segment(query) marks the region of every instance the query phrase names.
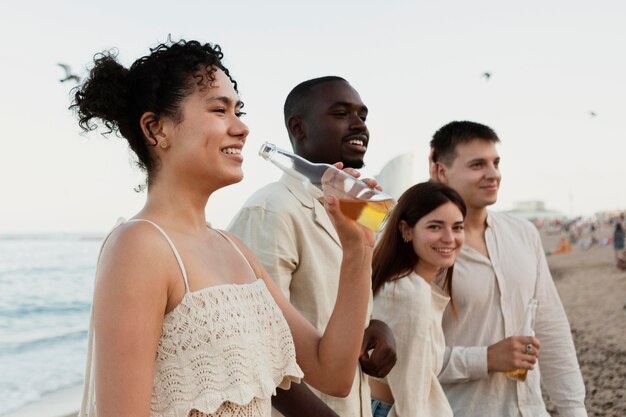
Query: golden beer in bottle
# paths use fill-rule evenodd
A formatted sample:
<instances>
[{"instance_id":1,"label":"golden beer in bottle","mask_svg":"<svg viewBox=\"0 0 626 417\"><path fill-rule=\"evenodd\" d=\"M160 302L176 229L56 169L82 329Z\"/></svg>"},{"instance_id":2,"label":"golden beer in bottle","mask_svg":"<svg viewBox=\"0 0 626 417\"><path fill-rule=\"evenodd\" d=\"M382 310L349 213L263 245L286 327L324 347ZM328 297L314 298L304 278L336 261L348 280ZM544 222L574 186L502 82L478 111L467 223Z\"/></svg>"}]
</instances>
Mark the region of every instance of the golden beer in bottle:
<instances>
[{"instance_id":1,"label":"golden beer in bottle","mask_svg":"<svg viewBox=\"0 0 626 417\"><path fill-rule=\"evenodd\" d=\"M505 375L510 378L518 381L523 382L526 380L528 370L524 369L518 369L511 371L505 372Z\"/></svg>"},{"instance_id":2,"label":"golden beer in bottle","mask_svg":"<svg viewBox=\"0 0 626 417\"><path fill-rule=\"evenodd\" d=\"M528 304L525 315L525 320L523 326L520 330L517 335L528 336L535 336L534 327L536 315L536 311L538 307L538 299L531 298ZM517 381L523 382L526 380L528 369L516 369L516 370L504 372L506 376Z\"/></svg>"},{"instance_id":3,"label":"golden beer in bottle","mask_svg":"<svg viewBox=\"0 0 626 417\"><path fill-rule=\"evenodd\" d=\"M353 200L348 200L340 199L339 202L341 210L344 215L376 232L380 230L385 219L393 204L393 199L375 202L371 201Z\"/></svg>"},{"instance_id":4,"label":"golden beer in bottle","mask_svg":"<svg viewBox=\"0 0 626 417\"><path fill-rule=\"evenodd\" d=\"M314 186L322 190L325 196L332 195L338 198L341 211L347 217L376 232L380 230L385 219L394 204L392 197L378 190L371 188L364 182L331 165L322 163L313 163L297 155L266 142L261 147L259 155L274 164L287 173L306 183L310 186Z\"/></svg>"}]
</instances>

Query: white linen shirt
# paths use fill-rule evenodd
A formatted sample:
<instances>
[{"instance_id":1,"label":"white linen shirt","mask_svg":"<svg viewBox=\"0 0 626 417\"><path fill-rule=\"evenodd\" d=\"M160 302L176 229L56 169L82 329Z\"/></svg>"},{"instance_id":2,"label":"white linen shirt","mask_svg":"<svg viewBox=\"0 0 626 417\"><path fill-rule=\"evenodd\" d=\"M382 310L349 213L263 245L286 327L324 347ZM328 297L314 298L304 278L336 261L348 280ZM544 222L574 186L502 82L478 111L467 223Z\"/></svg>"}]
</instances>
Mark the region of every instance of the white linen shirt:
<instances>
[{"instance_id":1,"label":"white linen shirt","mask_svg":"<svg viewBox=\"0 0 626 417\"><path fill-rule=\"evenodd\" d=\"M432 286L413 271L410 275L384 284L374 298L372 318L383 321L392 329L396 342L397 362L386 377L378 380L387 384L395 401L387 417L452 417L452 411L437 377L442 365L445 342L441 326L443 313L450 299L437 287Z\"/></svg>"},{"instance_id":2,"label":"white linen shirt","mask_svg":"<svg viewBox=\"0 0 626 417\"><path fill-rule=\"evenodd\" d=\"M455 262L452 286L452 299L457 311L456 317L449 307L443 316L443 327L446 343L443 368L438 376L456 417L549 417L541 396L540 375L553 403L562 417L587 417L584 404L585 390L567 318L549 270L538 231L530 222L502 213L488 212L485 238L489 259L465 244ZM501 373L487 373L487 347L510 336L518 335L525 318L525 310L530 298L539 299L534 333L542 345L538 364L528 374L526 382L515 382Z\"/></svg>"},{"instance_id":3,"label":"white linen shirt","mask_svg":"<svg viewBox=\"0 0 626 417\"><path fill-rule=\"evenodd\" d=\"M323 197L322 191L314 187L309 189L297 178L284 173L280 181L265 186L252 195L228 226L228 230L248 245L259 259L272 279L295 308L317 328L321 335L325 330L334 307L338 291L340 267L343 253L339 238L325 209L318 199ZM351 391L346 398L332 397L311 387L312 391L341 417L371 417L370 389L365 375L358 365ZM367 317L363 318L367 326L372 303L371 291ZM283 415L274 409L271 414L276 417Z\"/></svg>"}]
</instances>

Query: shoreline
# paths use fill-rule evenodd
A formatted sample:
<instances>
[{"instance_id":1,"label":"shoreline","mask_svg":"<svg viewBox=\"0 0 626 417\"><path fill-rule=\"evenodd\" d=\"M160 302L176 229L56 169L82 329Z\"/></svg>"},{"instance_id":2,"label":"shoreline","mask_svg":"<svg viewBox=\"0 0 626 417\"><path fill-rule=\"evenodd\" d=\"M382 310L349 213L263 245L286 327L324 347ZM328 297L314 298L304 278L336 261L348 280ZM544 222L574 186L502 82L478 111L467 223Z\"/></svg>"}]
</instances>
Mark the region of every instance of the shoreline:
<instances>
[{"instance_id":1,"label":"shoreline","mask_svg":"<svg viewBox=\"0 0 626 417\"><path fill-rule=\"evenodd\" d=\"M82 385L62 389L45 395L40 398L17 409L9 412L5 414L1 414L0 417L76 417L80 406L82 396L83 386Z\"/></svg>"}]
</instances>

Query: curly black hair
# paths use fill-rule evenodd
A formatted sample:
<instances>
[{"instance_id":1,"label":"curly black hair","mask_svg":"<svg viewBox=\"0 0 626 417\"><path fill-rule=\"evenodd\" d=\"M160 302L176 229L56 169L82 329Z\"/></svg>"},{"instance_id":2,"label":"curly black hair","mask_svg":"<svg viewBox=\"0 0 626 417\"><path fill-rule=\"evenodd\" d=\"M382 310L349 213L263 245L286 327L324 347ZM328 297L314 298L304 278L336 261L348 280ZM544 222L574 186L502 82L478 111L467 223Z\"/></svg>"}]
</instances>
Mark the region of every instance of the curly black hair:
<instances>
[{"instance_id":1,"label":"curly black hair","mask_svg":"<svg viewBox=\"0 0 626 417\"><path fill-rule=\"evenodd\" d=\"M181 104L184 98L191 94L198 88L203 89L212 87L215 77L215 71L219 68L228 76L237 92L237 84L228 71L222 64L223 54L219 45L181 40L175 42L169 40L151 49L149 54L138 59L127 70L117 60L117 51L111 50L96 54L93 67L84 83L77 88L70 108L78 113L80 127L86 132L96 129L99 125L92 119L99 119L108 130L105 134L114 132L126 138L130 147L138 157L138 165L148 174L148 184L157 163L148 148L156 143L143 135L139 120L145 112L153 112L158 119L163 115L182 121Z\"/></svg>"}]
</instances>

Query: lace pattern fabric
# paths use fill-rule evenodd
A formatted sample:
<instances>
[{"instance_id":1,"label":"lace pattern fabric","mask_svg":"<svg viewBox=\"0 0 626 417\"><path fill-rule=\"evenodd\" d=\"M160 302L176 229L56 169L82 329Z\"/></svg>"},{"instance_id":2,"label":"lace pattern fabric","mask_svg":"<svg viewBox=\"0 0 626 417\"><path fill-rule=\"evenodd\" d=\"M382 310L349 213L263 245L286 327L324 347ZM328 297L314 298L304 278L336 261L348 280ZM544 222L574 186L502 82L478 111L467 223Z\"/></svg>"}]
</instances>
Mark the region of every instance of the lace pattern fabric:
<instances>
[{"instance_id":1,"label":"lace pattern fabric","mask_svg":"<svg viewBox=\"0 0 626 417\"><path fill-rule=\"evenodd\" d=\"M271 414L271 399L264 399L254 398L249 404L242 406L229 402L228 401L222 404L216 412L209 415L196 410L192 410L188 417L245 417L268 416Z\"/></svg>"},{"instance_id":2,"label":"lace pattern fabric","mask_svg":"<svg viewBox=\"0 0 626 417\"><path fill-rule=\"evenodd\" d=\"M191 292L183 263L172 241L157 224L142 219L130 221L146 221L154 225L167 240L179 264L185 284L186 292L180 303L164 317L156 354L150 417L269 417L271 413L271 398L277 387L288 389L292 381L300 382L303 374L296 362L295 348L289 327L281 311L261 278L249 284L229 284L213 286ZM86 375L80 417L97 417L94 372L95 328L92 314L89 333ZM233 245L247 263L245 256Z\"/></svg>"},{"instance_id":3,"label":"lace pattern fabric","mask_svg":"<svg viewBox=\"0 0 626 417\"><path fill-rule=\"evenodd\" d=\"M209 415L217 410L227 401L240 406L246 406L254 399L269 399L275 392L276 387L289 388L291 381L300 381L302 373L296 363L293 341L285 319L262 280L258 280L252 284L238 285L222 285L188 293L177 307L165 317L157 352L152 400L152 415L172 417L184 415L194 408Z\"/></svg>"},{"instance_id":4,"label":"lace pattern fabric","mask_svg":"<svg viewBox=\"0 0 626 417\"><path fill-rule=\"evenodd\" d=\"M269 417L271 413L271 396L275 394L277 386L287 390L292 382L300 382L303 374L296 362L295 349L289 328L285 318L261 279L253 283L241 285L221 285L187 293L179 305L165 316L161 335L157 349L151 406L151 417ZM87 379L80 416L97 417L94 381L92 376ZM91 357L94 335L93 321L90 330ZM88 358L88 369L94 365Z\"/></svg>"}]
</instances>

